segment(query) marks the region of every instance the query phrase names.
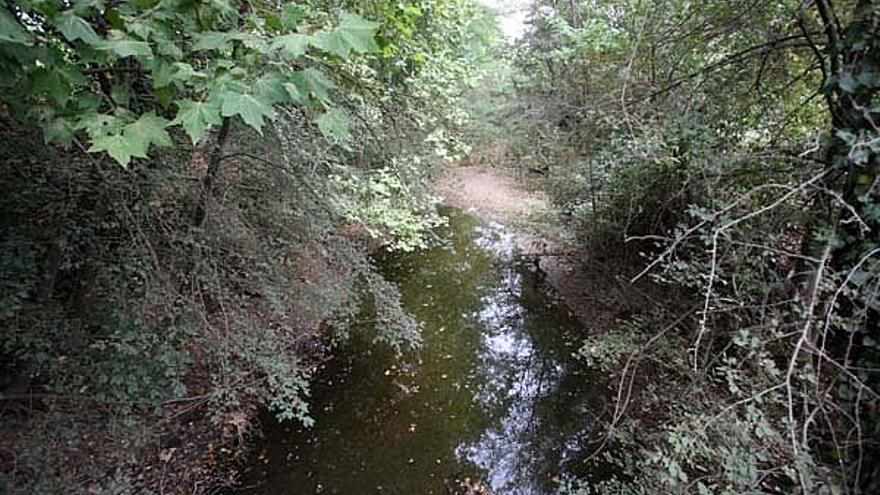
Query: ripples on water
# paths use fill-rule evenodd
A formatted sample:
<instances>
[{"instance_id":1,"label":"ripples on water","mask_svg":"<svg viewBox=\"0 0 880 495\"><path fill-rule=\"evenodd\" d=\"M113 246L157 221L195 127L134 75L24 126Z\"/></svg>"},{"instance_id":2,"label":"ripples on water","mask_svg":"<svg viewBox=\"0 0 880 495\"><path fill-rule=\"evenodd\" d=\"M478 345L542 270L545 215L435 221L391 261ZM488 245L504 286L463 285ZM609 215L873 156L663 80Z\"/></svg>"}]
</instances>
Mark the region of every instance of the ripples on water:
<instances>
[{"instance_id":1,"label":"ripples on water","mask_svg":"<svg viewBox=\"0 0 880 495\"><path fill-rule=\"evenodd\" d=\"M356 340L316 378L312 413L317 425L307 430L292 424L267 424L261 456L251 464L248 477L259 485L253 493L284 494L326 493L345 494L444 494L455 479L469 478L482 481L498 495L540 495L552 493L568 476L584 474L581 459L592 430L591 413L600 409L603 395L602 385L595 374L583 368L570 355L577 348L578 324L565 308L549 297L526 268L516 263L513 233L498 223L483 224L458 210L448 210L449 225L442 234L447 243L421 252L389 255L380 261L386 275L400 285L405 305L423 325L423 347L419 355L401 363L387 352Z\"/></svg>"}]
</instances>

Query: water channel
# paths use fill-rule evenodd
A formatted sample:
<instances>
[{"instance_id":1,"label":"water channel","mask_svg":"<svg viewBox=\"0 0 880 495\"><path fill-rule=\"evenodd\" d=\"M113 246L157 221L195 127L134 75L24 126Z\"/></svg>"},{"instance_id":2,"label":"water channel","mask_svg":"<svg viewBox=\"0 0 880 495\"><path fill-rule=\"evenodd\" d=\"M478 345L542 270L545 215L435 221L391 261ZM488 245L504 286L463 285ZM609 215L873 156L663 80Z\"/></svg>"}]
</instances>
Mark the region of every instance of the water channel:
<instances>
[{"instance_id":1,"label":"water channel","mask_svg":"<svg viewBox=\"0 0 880 495\"><path fill-rule=\"evenodd\" d=\"M321 370L313 387L312 415L316 422L312 428L267 421L264 438L247 473L252 493L286 495L321 493L347 495L371 494L420 495L457 493L462 483L478 484L497 495L541 495L553 493L570 476L585 475L582 460L605 394L601 377L584 367L571 355L579 346L580 326L564 305L552 297L525 264L516 262L513 233L502 224L482 222L460 210L444 209L450 224L438 232L443 241L431 249L387 255L378 260L386 276L400 285L404 304L422 325L423 345L417 357L401 360L371 344L356 339Z\"/></svg>"}]
</instances>

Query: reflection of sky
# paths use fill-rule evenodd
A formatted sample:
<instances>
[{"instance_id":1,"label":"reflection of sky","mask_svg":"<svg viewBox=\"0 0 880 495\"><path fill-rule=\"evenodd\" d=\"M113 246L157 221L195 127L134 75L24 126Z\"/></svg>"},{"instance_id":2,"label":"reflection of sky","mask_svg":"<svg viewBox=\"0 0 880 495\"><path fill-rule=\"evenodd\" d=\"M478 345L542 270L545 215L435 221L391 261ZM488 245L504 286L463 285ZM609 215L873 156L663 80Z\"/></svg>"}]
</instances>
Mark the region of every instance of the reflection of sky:
<instances>
[{"instance_id":1,"label":"reflection of sky","mask_svg":"<svg viewBox=\"0 0 880 495\"><path fill-rule=\"evenodd\" d=\"M505 37L509 40L519 39L524 33L526 28L526 22L531 4L531 0L478 0L478 2L495 10L498 14L498 22Z\"/></svg>"},{"instance_id":2,"label":"reflection of sky","mask_svg":"<svg viewBox=\"0 0 880 495\"><path fill-rule=\"evenodd\" d=\"M521 304L523 277L512 267L513 237L498 223L478 229L477 245L498 255L507 262L502 269L502 279L496 288L482 298L482 308L473 315L484 329L477 372L486 379L474 400L489 410L501 412L503 416L483 433L476 442L459 444L455 452L459 459L468 461L488 473L487 482L498 493L509 495L527 495L543 493L541 480L534 476L543 471L535 464L543 460L534 455L543 450L535 445L537 425L540 420L535 410L536 403L558 386L563 370L561 363L538 356L532 339L526 327L526 313Z\"/></svg>"},{"instance_id":3,"label":"reflection of sky","mask_svg":"<svg viewBox=\"0 0 880 495\"><path fill-rule=\"evenodd\" d=\"M482 224L461 212L449 212L450 226L439 233L451 242L442 247L395 255L381 261L390 279L399 282L405 306L423 322L424 347L418 357L405 367L388 352L378 352L365 335L355 339L316 379L313 409L316 424L310 430L268 421L264 445L266 457L249 464L248 482L268 481L243 493L289 495L306 493L398 495L446 493L449 482L462 475L488 484L496 495L545 495L555 493L559 485L549 480L589 474L579 453L587 444L604 382L582 375L582 369L571 357L577 323L535 284L523 265L515 262L514 237L502 224Z\"/></svg>"},{"instance_id":4,"label":"reflection of sky","mask_svg":"<svg viewBox=\"0 0 880 495\"><path fill-rule=\"evenodd\" d=\"M476 245L485 250L494 253L506 261L511 261L514 254L515 244L513 234L505 229L503 225L496 222L491 222L484 226L480 226L476 228L477 237L474 241Z\"/></svg>"}]
</instances>

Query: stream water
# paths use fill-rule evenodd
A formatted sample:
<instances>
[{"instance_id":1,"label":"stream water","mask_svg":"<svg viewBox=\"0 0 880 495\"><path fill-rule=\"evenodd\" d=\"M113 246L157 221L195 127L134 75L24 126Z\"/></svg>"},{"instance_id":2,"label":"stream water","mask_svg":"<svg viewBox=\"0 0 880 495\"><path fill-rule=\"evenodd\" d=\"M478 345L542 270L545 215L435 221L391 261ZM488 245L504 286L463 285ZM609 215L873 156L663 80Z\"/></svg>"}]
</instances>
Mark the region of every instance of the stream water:
<instances>
[{"instance_id":1,"label":"stream water","mask_svg":"<svg viewBox=\"0 0 880 495\"><path fill-rule=\"evenodd\" d=\"M539 495L552 493L570 476L585 475L582 461L591 432L593 415L604 401L603 380L571 357L578 345L579 324L524 265L515 262L513 234L502 225L482 222L458 210L446 209L449 224L439 232L444 242L431 249L385 256L379 262L387 277L400 284L404 305L422 324L423 346L418 356L404 362L368 343L356 340L322 369L314 384L312 408L315 425L307 429L294 424L267 421L261 446L247 473L252 493L293 495L319 493L350 495L369 494L417 495L459 493L451 489L467 479L491 489L496 495Z\"/></svg>"}]
</instances>

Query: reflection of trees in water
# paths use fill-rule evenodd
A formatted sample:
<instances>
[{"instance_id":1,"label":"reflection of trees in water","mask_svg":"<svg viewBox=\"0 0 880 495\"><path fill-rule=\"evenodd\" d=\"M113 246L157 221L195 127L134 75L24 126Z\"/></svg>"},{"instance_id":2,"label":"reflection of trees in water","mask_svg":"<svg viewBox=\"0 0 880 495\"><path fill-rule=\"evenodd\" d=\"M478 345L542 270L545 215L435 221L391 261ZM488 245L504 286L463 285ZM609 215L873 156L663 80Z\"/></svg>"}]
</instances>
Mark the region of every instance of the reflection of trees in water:
<instances>
[{"instance_id":1,"label":"reflection of trees in water","mask_svg":"<svg viewBox=\"0 0 880 495\"><path fill-rule=\"evenodd\" d=\"M558 350L560 337L558 328L534 328L535 323L542 321L533 314L545 310L546 299L543 294L523 282L523 275L511 264L512 254L506 238L491 226L482 230L477 244L501 255L507 263L501 281L495 289L482 299L483 306L476 316L484 330L477 373L483 376L484 384L475 397L492 417L491 425L476 442L460 444L456 450L457 457L471 463L487 473L487 482L499 494L522 495L546 493L551 478L578 447L586 434L577 430L583 426L577 421L578 403L567 395L583 377L570 377L565 372L565 365ZM568 387L560 387L564 381Z\"/></svg>"},{"instance_id":2,"label":"reflection of trees in water","mask_svg":"<svg viewBox=\"0 0 880 495\"><path fill-rule=\"evenodd\" d=\"M404 367L389 350L374 347L368 334L355 334L350 349L329 365L316 384L314 407L317 425L294 435L279 429L267 431L270 482L258 493L287 493L291 486L315 490L319 484L328 493L368 493L381 485L384 494L438 493L469 477L472 484L482 481L492 486L496 495L534 495L554 492L550 480L567 457L561 445L581 446L577 431L586 423L574 404L583 394L578 389L590 380L570 374L561 330L577 328L559 307L549 307L545 291L534 285L528 273L513 266L513 237L499 224L483 226L466 216L452 215L444 237L453 241L435 249L405 254L384 260L385 275L400 283L406 306L425 324L425 345L414 366Z\"/></svg>"}]
</instances>

